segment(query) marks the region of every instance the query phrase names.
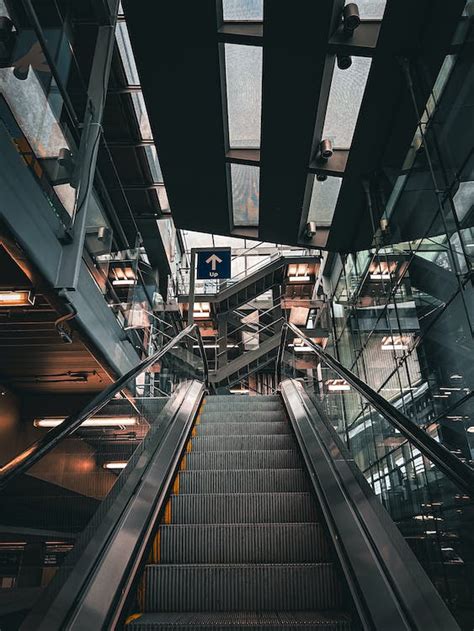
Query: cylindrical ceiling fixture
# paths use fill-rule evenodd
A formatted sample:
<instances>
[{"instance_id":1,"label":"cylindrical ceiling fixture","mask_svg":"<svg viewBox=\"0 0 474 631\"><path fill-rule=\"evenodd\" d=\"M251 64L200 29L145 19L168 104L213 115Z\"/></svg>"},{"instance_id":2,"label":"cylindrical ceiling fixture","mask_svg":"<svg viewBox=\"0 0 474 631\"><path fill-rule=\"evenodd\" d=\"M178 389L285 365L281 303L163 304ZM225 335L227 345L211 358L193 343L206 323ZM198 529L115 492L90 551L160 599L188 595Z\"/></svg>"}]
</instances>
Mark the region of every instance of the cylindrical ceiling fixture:
<instances>
[{"instance_id":1,"label":"cylindrical ceiling fixture","mask_svg":"<svg viewBox=\"0 0 474 631\"><path fill-rule=\"evenodd\" d=\"M344 70L345 70L351 67L352 63L352 58L350 55L342 54L338 54L337 57L337 65L339 69Z\"/></svg>"},{"instance_id":2,"label":"cylindrical ceiling fixture","mask_svg":"<svg viewBox=\"0 0 474 631\"><path fill-rule=\"evenodd\" d=\"M344 8L342 13L344 30L346 35L351 36L355 30L360 24L361 20L360 19L359 9L356 3L348 3Z\"/></svg>"},{"instance_id":3,"label":"cylindrical ceiling fixture","mask_svg":"<svg viewBox=\"0 0 474 631\"><path fill-rule=\"evenodd\" d=\"M320 143L320 157L324 160L328 160L333 154L333 148L332 141L328 139L323 139Z\"/></svg>"}]
</instances>

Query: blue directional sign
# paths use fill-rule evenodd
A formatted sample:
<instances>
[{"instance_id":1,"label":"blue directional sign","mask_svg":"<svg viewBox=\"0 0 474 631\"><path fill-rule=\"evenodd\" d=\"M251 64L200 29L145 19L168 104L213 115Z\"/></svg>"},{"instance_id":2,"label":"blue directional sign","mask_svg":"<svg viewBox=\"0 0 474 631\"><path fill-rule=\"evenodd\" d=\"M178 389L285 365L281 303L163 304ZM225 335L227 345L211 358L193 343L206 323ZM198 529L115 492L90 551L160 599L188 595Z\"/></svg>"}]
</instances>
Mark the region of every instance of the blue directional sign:
<instances>
[{"instance_id":1,"label":"blue directional sign","mask_svg":"<svg viewBox=\"0 0 474 631\"><path fill-rule=\"evenodd\" d=\"M197 251L197 279L227 279L231 277L231 248L215 248L210 250L201 250Z\"/></svg>"}]
</instances>

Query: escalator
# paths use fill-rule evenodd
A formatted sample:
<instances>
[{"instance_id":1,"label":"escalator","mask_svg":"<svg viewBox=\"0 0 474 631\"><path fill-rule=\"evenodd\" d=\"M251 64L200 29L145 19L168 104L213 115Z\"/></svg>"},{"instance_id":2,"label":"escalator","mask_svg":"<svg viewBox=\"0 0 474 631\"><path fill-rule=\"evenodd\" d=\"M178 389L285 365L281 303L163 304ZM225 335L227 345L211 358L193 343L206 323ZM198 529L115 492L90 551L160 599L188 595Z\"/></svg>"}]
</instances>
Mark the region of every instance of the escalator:
<instances>
[{"instance_id":1,"label":"escalator","mask_svg":"<svg viewBox=\"0 0 474 631\"><path fill-rule=\"evenodd\" d=\"M467 554L462 553L463 571L448 579L449 594L440 580L448 566L442 564L448 535L451 546L471 544L473 471L364 384L291 325L285 325L276 368L280 379L280 394L272 396L214 395L209 391L208 372L197 326L189 327L89 404L80 414L72 416L0 470L0 486L8 487L63 439L80 430L82 423L124 391L135 408L143 398L137 388L146 370L155 373L166 355L181 345L184 354L192 342L201 349L202 369L192 374L196 360L174 378L175 389L164 406L151 412L148 432L83 532L75 534L75 545L48 586L44 584L35 602L14 619L0 615L1 631L117 630L147 631L188 629L305 629L323 631L373 630L388 631L467 631L473 624L471 565ZM401 486L384 484L389 496L378 494L379 481L356 453L357 444L338 434L338 418L358 408L356 438L368 429L373 436L383 427L384 437L397 436L397 444L407 443L417 472L420 458L426 463L425 483L437 484L405 496L404 516L410 520L409 530L391 505L392 496L401 497ZM323 369L335 371L337 378L305 382L296 357L285 351L288 333L303 337L314 348ZM444 523L437 536L414 537L424 511L430 523ZM345 386L333 399L324 385L332 381ZM458 502L455 526L449 496ZM398 466L399 479L409 470L409 462ZM438 556L426 559L427 544ZM457 587L463 575L467 596ZM141 410L151 409L146 400ZM373 456L380 458L380 446Z\"/></svg>"},{"instance_id":2,"label":"escalator","mask_svg":"<svg viewBox=\"0 0 474 631\"><path fill-rule=\"evenodd\" d=\"M344 596L344 581L320 519L320 515L302 459L280 398L276 396L258 396L248 397L215 396L206 398L197 421L194 434L189 441L165 513L165 518L155 537L151 561L146 567L142 581L143 609L131 616L125 628L131 631L146 631L166 629L303 628L345 631L353 628L347 606L350 598Z\"/></svg>"}]
</instances>

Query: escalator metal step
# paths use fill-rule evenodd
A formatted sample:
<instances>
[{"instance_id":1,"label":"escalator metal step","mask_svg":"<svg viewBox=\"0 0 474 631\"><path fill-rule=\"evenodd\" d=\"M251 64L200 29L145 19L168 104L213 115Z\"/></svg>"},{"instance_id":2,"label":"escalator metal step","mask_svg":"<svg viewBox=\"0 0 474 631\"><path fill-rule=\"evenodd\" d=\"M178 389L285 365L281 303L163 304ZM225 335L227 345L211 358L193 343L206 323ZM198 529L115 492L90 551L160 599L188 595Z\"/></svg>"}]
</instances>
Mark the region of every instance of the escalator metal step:
<instances>
[{"instance_id":1,"label":"escalator metal step","mask_svg":"<svg viewBox=\"0 0 474 631\"><path fill-rule=\"evenodd\" d=\"M196 426L197 431L197 435L201 436L222 435L220 436L239 435L259 435L290 434L290 425L286 422L271 421L267 422L251 422L235 422L219 423L215 422L207 423L202 423Z\"/></svg>"},{"instance_id":2,"label":"escalator metal step","mask_svg":"<svg viewBox=\"0 0 474 631\"><path fill-rule=\"evenodd\" d=\"M186 455L182 468L188 470L208 470L212 469L231 470L237 469L280 468L288 469L301 467L302 460L297 450L255 450L253 451L212 451L206 452L192 451Z\"/></svg>"},{"instance_id":3,"label":"escalator metal step","mask_svg":"<svg viewBox=\"0 0 474 631\"><path fill-rule=\"evenodd\" d=\"M296 523L318 521L318 515L315 501L310 493L237 493L233 494L187 494L172 495L170 499L170 524L217 524L254 523Z\"/></svg>"},{"instance_id":4,"label":"escalator metal step","mask_svg":"<svg viewBox=\"0 0 474 631\"><path fill-rule=\"evenodd\" d=\"M165 564L228 563L308 563L328 561L330 553L326 537L321 524L317 523L258 524L172 525L161 526L159 530L160 561Z\"/></svg>"},{"instance_id":5,"label":"escalator metal step","mask_svg":"<svg viewBox=\"0 0 474 631\"><path fill-rule=\"evenodd\" d=\"M206 405L211 402L215 403L232 401L247 402L252 406L256 403L263 402L279 402L281 405L281 397L278 395L258 395L252 396L230 395L213 395L206 398L205 401Z\"/></svg>"},{"instance_id":6,"label":"escalator metal step","mask_svg":"<svg viewBox=\"0 0 474 631\"><path fill-rule=\"evenodd\" d=\"M261 422L286 422L285 415L282 410L252 410L251 415L245 410L236 410L232 409L215 411L205 408L201 414L201 423L238 423Z\"/></svg>"},{"instance_id":7,"label":"escalator metal step","mask_svg":"<svg viewBox=\"0 0 474 631\"><path fill-rule=\"evenodd\" d=\"M305 629L305 631L351 631L351 625L350 618L343 613L335 612L308 611L302 612L249 612L159 613L145 614L130 622L126 627L128 631L178 631L188 629L223 631L238 631L242 629L249 631L257 631L262 628L268 631L291 631L297 629Z\"/></svg>"},{"instance_id":8,"label":"escalator metal step","mask_svg":"<svg viewBox=\"0 0 474 631\"><path fill-rule=\"evenodd\" d=\"M179 491L185 494L193 493L197 494L224 493L262 493L285 492L296 492L309 491L308 479L302 469L249 469L228 471L218 470L194 471L180 471L179 476Z\"/></svg>"},{"instance_id":9,"label":"escalator metal step","mask_svg":"<svg viewBox=\"0 0 474 631\"><path fill-rule=\"evenodd\" d=\"M211 399L208 398L203 408L203 412L220 412L229 410L236 411L279 411L283 412L283 408L280 401L258 401L252 404L245 398L228 401L219 401L215 402Z\"/></svg>"},{"instance_id":10,"label":"escalator metal step","mask_svg":"<svg viewBox=\"0 0 474 631\"><path fill-rule=\"evenodd\" d=\"M145 570L145 612L202 611L294 611L340 608L342 601L341 585L333 563L316 563L311 564L209 565L148 565Z\"/></svg>"},{"instance_id":11,"label":"escalator metal step","mask_svg":"<svg viewBox=\"0 0 474 631\"><path fill-rule=\"evenodd\" d=\"M192 446L191 453L196 452L239 450L286 450L295 448L295 440L292 434L273 434L256 435L236 435L228 436L218 435L208 436L198 435L192 439Z\"/></svg>"}]
</instances>

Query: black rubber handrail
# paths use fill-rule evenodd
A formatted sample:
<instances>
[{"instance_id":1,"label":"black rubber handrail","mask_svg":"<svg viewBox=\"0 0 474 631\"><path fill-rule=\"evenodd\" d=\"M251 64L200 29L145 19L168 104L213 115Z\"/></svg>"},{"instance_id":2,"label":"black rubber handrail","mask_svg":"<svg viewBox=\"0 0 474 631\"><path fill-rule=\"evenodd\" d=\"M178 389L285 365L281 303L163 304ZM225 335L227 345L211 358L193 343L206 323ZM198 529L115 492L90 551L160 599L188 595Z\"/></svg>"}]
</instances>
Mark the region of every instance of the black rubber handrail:
<instances>
[{"instance_id":1,"label":"black rubber handrail","mask_svg":"<svg viewBox=\"0 0 474 631\"><path fill-rule=\"evenodd\" d=\"M107 405L117 393L124 389L128 382L139 375L159 360L183 339L194 331L196 331L199 348L203 363L205 384L207 388L209 383L208 365L198 325L194 324L184 329L157 352L142 361L95 397L78 413L69 416L65 420L19 454L13 458L0 468L0 490L15 478L26 471L34 464L58 445L62 441L78 429L84 421L95 415Z\"/></svg>"},{"instance_id":2,"label":"black rubber handrail","mask_svg":"<svg viewBox=\"0 0 474 631\"><path fill-rule=\"evenodd\" d=\"M472 497L474 497L474 469L460 460L445 447L434 439L374 390L332 356L328 354L317 344L310 339L297 327L286 321L283 326L280 346L277 361L277 370L278 380L280 380L284 349L288 330L303 340L315 353L324 362L349 384L366 400L393 426L414 446L429 460L438 466L441 471L457 486L460 487Z\"/></svg>"}]
</instances>

